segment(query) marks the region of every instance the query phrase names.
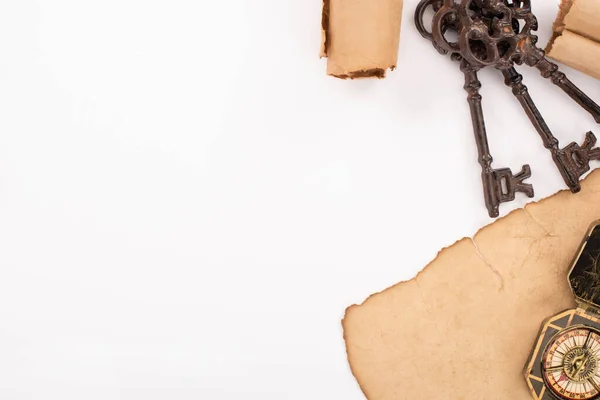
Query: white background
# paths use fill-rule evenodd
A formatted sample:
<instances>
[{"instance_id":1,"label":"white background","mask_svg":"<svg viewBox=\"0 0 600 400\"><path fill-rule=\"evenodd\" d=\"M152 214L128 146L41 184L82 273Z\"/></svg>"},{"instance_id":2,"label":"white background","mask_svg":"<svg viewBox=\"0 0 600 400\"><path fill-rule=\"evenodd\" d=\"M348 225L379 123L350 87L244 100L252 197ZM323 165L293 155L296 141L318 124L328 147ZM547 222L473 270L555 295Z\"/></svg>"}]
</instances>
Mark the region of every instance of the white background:
<instances>
[{"instance_id":1,"label":"white background","mask_svg":"<svg viewBox=\"0 0 600 400\"><path fill-rule=\"evenodd\" d=\"M412 19L416 0L406 0L398 69L384 80L344 81L325 76L326 61L319 58L321 1L295 0L166 1L138 0L0 0L0 398L9 400L218 399L365 399L348 369L340 322L347 307L400 281L410 279L444 247L490 223L482 198L480 174L462 76L456 66L416 33ZM497 71L482 72L485 115L496 168L531 164L537 200L565 187L546 149ZM596 128L592 118L536 72L521 68L534 99L563 146ZM547 44L559 0L534 2L540 25L540 45ZM564 67L565 72L593 98L600 99L599 82ZM516 202L502 206L502 215L530 201L521 194Z\"/></svg>"}]
</instances>

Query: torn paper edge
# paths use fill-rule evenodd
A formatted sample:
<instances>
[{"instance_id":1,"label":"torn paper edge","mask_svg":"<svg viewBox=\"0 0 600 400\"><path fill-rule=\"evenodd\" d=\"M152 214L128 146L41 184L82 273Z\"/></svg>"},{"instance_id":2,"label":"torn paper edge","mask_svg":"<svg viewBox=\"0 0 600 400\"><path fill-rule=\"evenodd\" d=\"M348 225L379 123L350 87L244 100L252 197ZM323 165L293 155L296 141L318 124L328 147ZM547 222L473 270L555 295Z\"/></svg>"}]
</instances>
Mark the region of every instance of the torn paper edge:
<instances>
[{"instance_id":1,"label":"torn paper edge","mask_svg":"<svg viewBox=\"0 0 600 400\"><path fill-rule=\"evenodd\" d=\"M321 58L326 58L328 55L328 49L330 37L329 27L330 27L329 17L330 13L330 0L323 0L322 16L321 25L322 33L320 55Z\"/></svg>"},{"instance_id":2,"label":"torn paper edge","mask_svg":"<svg viewBox=\"0 0 600 400\"><path fill-rule=\"evenodd\" d=\"M323 0L321 20L321 40L319 56L321 58L329 58L329 49L331 41L330 16L331 10L331 0ZM352 71L348 71L342 74L328 73L328 75L344 80L350 79L351 80L355 79L372 78L383 79L386 77L387 69L394 71L398 65L394 64L386 68L379 68L363 69Z\"/></svg>"},{"instance_id":3,"label":"torn paper edge","mask_svg":"<svg viewBox=\"0 0 600 400\"><path fill-rule=\"evenodd\" d=\"M555 21L552 27L553 31L553 35L550 39L545 51L546 53L550 53L555 42L558 37L562 36L565 29L565 25L564 21L567 15L570 11L573 5L574 0L562 0L559 6L559 10Z\"/></svg>"},{"instance_id":4,"label":"torn paper edge","mask_svg":"<svg viewBox=\"0 0 600 400\"><path fill-rule=\"evenodd\" d=\"M533 201L527 204L522 208L515 209L508 213L504 216L497 219L491 223L477 230L475 234L471 237L464 237L457 240L453 243L440 249L432 260L412 278L397 283L385 289L370 295L361 303L352 305L346 308L344 315L341 321L346 356L350 370L360 389L366 398L370 398L366 391L362 386L350 360L348 344L346 321L349 313L354 309L362 306L384 293L397 287L414 281L418 281L419 277L427 271L440 257L444 252L466 241L471 243L477 253L486 264L489 265L480 253L477 246L475 239L485 230L516 213L521 212L526 212L534 222L551 235L547 228L534 218L534 217L528 209L532 206L537 204L541 204L559 195L570 191L565 189L555 192L555 193L537 201Z\"/></svg>"}]
</instances>

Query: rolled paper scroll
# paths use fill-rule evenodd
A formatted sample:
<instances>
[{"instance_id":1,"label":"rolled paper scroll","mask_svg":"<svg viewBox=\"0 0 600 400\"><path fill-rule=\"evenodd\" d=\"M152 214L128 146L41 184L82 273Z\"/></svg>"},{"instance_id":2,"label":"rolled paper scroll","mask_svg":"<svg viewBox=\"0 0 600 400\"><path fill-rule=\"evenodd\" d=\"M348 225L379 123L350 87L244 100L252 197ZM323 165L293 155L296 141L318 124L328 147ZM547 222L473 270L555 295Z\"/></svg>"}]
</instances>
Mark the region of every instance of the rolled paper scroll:
<instances>
[{"instance_id":1,"label":"rolled paper scroll","mask_svg":"<svg viewBox=\"0 0 600 400\"><path fill-rule=\"evenodd\" d=\"M324 0L322 18L322 30L321 57L327 57L327 74L342 79L350 79L371 77L384 78L388 69L393 70L397 64L403 4L403 0Z\"/></svg>"},{"instance_id":2,"label":"rolled paper scroll","mask_svg":"<svg viewBox=\"0 0 600 400\"><path fill-rule=\"evenodd\" d=\"M600 79L600 0L563 0L556 20L553 27L554 34L546 50L548 57L560 62L595 78Z\"/></svg>"}]
</instances>

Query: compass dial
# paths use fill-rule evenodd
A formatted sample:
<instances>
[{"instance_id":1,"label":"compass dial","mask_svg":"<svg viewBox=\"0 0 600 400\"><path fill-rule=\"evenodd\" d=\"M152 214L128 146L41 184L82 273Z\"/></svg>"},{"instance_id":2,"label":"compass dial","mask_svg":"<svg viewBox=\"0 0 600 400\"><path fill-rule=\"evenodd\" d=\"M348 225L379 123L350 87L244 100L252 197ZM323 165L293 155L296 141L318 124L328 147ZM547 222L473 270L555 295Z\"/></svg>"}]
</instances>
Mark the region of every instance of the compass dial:
<instances>
[{"instance_id":1,"label":"compass dial","mask_svg":"<svg viewBox=\"0 0 600 400\"><path fill-rule=\"evenodd\" d=\"M546 384L557 398L563 400L588 400L600 398L600 331L584 326L575 326L559 333L551 340L546 349L542 358L542 374Z\"/></svg>"}]
</instances>

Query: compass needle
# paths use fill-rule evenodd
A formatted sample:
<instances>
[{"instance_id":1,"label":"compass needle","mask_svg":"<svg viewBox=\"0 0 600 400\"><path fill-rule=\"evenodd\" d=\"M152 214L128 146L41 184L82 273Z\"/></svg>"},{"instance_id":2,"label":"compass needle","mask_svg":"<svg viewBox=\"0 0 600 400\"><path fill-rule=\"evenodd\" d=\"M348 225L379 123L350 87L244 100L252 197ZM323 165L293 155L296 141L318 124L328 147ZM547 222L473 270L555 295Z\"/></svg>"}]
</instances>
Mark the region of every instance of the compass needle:
<instances>
[{"instance_id":1,"label":"compass needle","mask_svg":"<svg viewBox=\"0 0 600 400\"><path fill-rule=\"evenodd\" d=\"M597 383L596 383L592 377L591 376L588 380L589 383L593 386L594 390L596 390L597 393L600 393L600 388Z\"/></svg>"},{"instance_id":2,"label":"compass needle","mask_svg":"<svg viewBox=\"0 0 600 400\"><path fill-rule=\"evenodd\" d=\"M585 350L586 348L587 350L589 343L589 341L591 337L592 333L592 331L589 331L588 335L587 336L583 346Z\"/></svg>"}]
</instances>

